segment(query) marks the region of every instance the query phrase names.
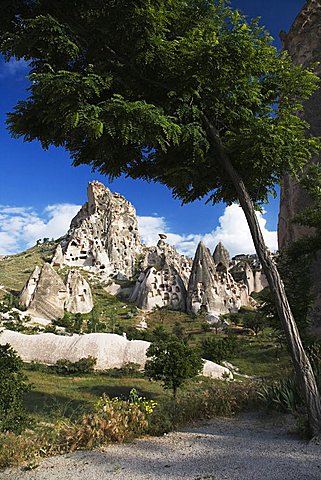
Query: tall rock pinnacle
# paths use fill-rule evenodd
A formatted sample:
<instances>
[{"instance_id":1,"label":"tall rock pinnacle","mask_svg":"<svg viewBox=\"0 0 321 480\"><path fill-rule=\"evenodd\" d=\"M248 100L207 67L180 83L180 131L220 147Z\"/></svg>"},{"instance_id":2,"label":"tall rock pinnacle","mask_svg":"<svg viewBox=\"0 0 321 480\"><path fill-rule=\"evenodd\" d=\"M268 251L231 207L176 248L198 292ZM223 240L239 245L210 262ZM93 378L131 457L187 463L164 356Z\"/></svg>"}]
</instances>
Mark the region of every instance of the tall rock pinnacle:
<instances>
[{"instance_id":1,"label":"tall rock pinnacle","mask_svg":"<svg viewBox=\"0 0 321 480\"><path fill-rule=\"evenodd\" d=\"M214 251L213 256L214 262L218 271L223 271L227 272L229 270L230 258L228 250L226 249L222 243L223 242L219 242L216 247Z\"/></svg>"},{"instance_id":2,"label":"tall rock pinnacle","mask_svg":"<svg viewBox=\"0 0 321 480\"><path fill-rule=\"evenodd\" d=\"M71 222L70 228L63 246L64 256L64 264L72 267L76 266L85 267L110 275L119 275L130 278L134 273L136 257L141 248L135 209L126 199L117 193L113 193L100 182L90 182L88 188L88 200Z\"/></svg>"},{"instance_id":3,"label":"tall rock pinnacle","mask_svg":"<svg viewBox=\"0 0 321 480\"><path fill-rule=\"evenodd\" d=\"M246 286L235 282L232 276L227 272L221 271L217 271L215 265L213 258L204 243L200 242L197 248L188 287L187 300L187 308L188 312L198 313L201 309L213 315L237 311L241 305L249 305L248 292Z\"/></svg>"}]
</instances>

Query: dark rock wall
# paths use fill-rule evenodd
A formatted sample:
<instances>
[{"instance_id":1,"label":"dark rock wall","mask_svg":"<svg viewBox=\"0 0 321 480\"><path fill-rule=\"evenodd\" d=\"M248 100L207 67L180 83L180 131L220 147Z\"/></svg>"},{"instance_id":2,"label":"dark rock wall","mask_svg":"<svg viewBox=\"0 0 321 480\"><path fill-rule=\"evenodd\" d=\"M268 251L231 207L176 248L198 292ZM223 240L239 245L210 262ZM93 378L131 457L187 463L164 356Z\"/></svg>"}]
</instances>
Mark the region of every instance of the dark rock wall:
<instances>
[{"instance_id":1,"label":"dark rock wall","mask_svg":"<svg viewBox=\"0 0 321 480\"><path fill-rule=\"evenodd\" d=\"M283 48L288 50L295 64L302 64L305 68L315 62L321 62L321 0L308 0L305 5L295 20L288 34L282 32L280 36L283 44ZM279 248L281 249L287 246L292 242L306 235L312 233L311 229L297 225L292 222L293 217L301 210L309 205L310 200L306 192L301 189L298 184L293 178L286 176L283 180L282 184L278 230L278 234ZM313 94L313 95L305 104L304 113L304 117L311 126L310 130L312 134L317 136L321 135L321 88ZM314 258L312 269L313 293L315 297L315 302L311 314L313 321L316 326L321 328L321 252ZM317 66L317 72L321 77L321 64ZM316 162L321 162L321 156L312 159Z\"/></svg>"}]
</instances>

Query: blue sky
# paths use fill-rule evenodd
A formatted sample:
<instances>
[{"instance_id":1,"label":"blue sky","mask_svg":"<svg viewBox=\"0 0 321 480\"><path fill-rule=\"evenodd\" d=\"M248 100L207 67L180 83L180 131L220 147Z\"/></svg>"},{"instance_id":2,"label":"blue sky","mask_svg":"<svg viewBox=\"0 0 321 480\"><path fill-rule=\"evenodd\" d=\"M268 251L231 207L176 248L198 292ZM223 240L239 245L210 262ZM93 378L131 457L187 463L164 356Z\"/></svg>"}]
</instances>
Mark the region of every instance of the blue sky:
<instances>
[{"instance_id":1,"label":"blue sky","mask_svg":"<svg viewBox=\"0 0 321 480\"><path fill-rule=\"evenodd\" d=\"M243 217L238 207L212 206L197 202L182 207L179 201L173 199L169 190L160 185L120 178L109 185L106 178L93 172L86 166L72 167L68 154L62 149L52 148L44 152L37 142L29 143L10 138L4 124L7 112L11 110L17 100L25 97L27 82L25 78L26 70L23 63L11 62L7 65L0 61L0 84L1 92L0 115L0 162L1 166L0 189L0 254L16 253L33 244L37 238L46 236L55 237L62 235L67 230L70 220L80 205L86 201L86 189L88 181L97 179L114 191L118 191L134 204L139 216L143 239L148 243L155 243L158 234L165 230L169 235L169 240L177 246L180 251L192 255L197 242L202 238L212 250L219 239L225 242L233 254L254 251ZM231 5L250 17L261 17L261 23L267 27L275 39L275 43L279 46L278 34L282 30L287 31L305 2L301 0L232 0ZM275 248L278 200L273 200L267 208L261 223L271 248Z\"/></svg>"}]
</instances>

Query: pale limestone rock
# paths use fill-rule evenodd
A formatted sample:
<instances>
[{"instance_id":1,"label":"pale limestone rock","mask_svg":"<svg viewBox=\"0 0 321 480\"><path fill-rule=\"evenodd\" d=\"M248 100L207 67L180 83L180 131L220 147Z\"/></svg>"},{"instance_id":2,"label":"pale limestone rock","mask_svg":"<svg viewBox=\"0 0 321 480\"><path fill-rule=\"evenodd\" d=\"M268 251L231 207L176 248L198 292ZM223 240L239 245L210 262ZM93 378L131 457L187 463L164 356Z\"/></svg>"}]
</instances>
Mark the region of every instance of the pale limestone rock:
<instances>
[{"instance_id":1,"label":"pale limestone rock","mask_svg":"<svg viewBox=\"0 0 321 480\"><path fill-rule=\"evenodd\" d=\"M123 197L117 193L113 193L100 182L90 182L88 188L88 201L72 221L67 236L63 242L64 258L64 264L70 266L81 266L103 274L119 276L130 278L135 271L136 256L140 253L141 247L135 210L133 206Z\"/></svg>"},{"instance_id":2,"label":"pale limestone rock","mask_svg":"<svg viewBox=\"0 0 321 480\"><path fill-rule=\"evenodd\" d=\"M166 306L172 309L185 311L186 307L186 288L191 270L191 259L179 254L176 249L165 242L163 233L156 247L149 247L144 249L144 257L141 266L142 271L139 276L130 299L130 301L135 303L138 307L147 310L151 310L157 306L162 307Z\"/></svg>"},{"instance_id":3,"label":"pale limestone rock","mask_svg":"<svg viewBox=\"0 0 321 480\"><path fill-rule=\"evenodd\" d=\"M281 37L284 49L288 50L295 64L307 67L316 62L315 70L319 77L321 76L321 4L321 0L308 0L294 22L288 34L282 33ZM281 192L278 234L279 248L282 249L288 246L294 241L311 234L313 230L297 224L292 221L297 213L311 204L311 200L295 179L287 175L283 178ZM312 288L312 296L316 299L310 313L315 326L321 329L321 250L316 254L311 268ZM321 89L319 88L304 104L303 118L310 124L309 134L319 136L321 135ZM321 163L321 156L314 156L311 161Z\"/></svg>"},{"instance_id":4,"label":"pale limestone rock","mask_svg":"<svg viewBox=\"0 0 321 480\"><path fill-rule=\"evenodd\" d=\"M64 262L64 257L62 249L61 244L58 244L55 251L54 256L52 259L51 264L53 266L57 266L61 268L63 266Z\"/></svg>"},{"instance_id":5,"label":"pale limestone rock","mask_svg":"<svg viewBox=\"0 0 321 480\"><path fill-rule=\"evenodd\" d=\"M268 286L268 283L259 261L256 255L238 255L232 259L232 266L230 272L237 283L238 282L243 282L247 287L249 294L253 292L258 293Z\"/></svg>"},{"instance_id":6,"label":"pale limestone rock","mask_svg":"<svg viewBox=\"0 0 321 480\"><path fill-rule=\"evenodd\" d=\"M244 271L244 275L243 280L245 284L248 288L249 293L255 292L258 293L268 286L268 283L266 278L265 275L262 270L253 270L249 264L245 262Z\"/></svg>"},{"instance_id":7,"label":"pale limestone rock","mask_svg":"<svg viewBox=\"0 0 321 480\"><path fill-rule=\"evenodd\" d=\"M194 260L188 287L187 300L187 311L193 313L197 313L202 310L212 315L217 315L231 312L235 312L243 305L249 305L248 291L245 285L236 283L230 273L222 271L218 272L215 266L214 261L209 251L204 244L200 242L197 249Z\"/></svg>"},{"instance_id":8,"label":"pale limestone rock","mask_svg":"<svg viewBox=\"0 0 321 480\"><path fill-rule=\"evenodd\" d=\"M67 275L65 282L68 294L67 299L65 304L65 308L68 312L75 313L89 313L93 308L93 301L90 287L87 281L83 277L78 270L70 270Z\"/></svg>"},{"instance_id":9,"label":"pale limestone rock","mask_svg":"<svg viewBox=\"0 0 321 480\"><path fill-rule=\"evenodd\" d=\"M62 336L49 333L34 335L26 335L6 330L0 336L0 344L9 343L17 352L22 358L26 362L36 361L47 364L54 364L60 359L64 358L73 362L85 357L91 356L97 359L96 369L118 368L125 364L130 362L144 365L146 358L146 352L150 344L148 342L137 340L130 341L120 335L103 333L94 333L83 335Z\"/></svg>"},{"instance_id":10,"label":"pale limestone rock","mask_svg":"<svg viewBox=\"0 0 321 480\"><path fill-rule=\"evenodd\" d=\"M29 307L31 301L38 283L41 271L40 267L36 266L29 278L26 284L23 288L19 296L19 300L20 304L26 307Z\"/></svg>"},{"instance_id":11,"label":"pale limestone rock","mask_svg":"<svg viewBox=\"0 0 321 480\"><path fill-rule=\"evenodd\" d=\"M134 302L139 308L150 311L156 306L161 307L167 306L171 309L185 311L186 307L186 288L179 274L173 266L164 265L162 269L158 270L154 267L150 267L143 273L141 273L136 283L133 293L130 298L130 301Z\"/></svg>"},{"instance_id":12,"label":"pale limestone rock","mask_svg":"<svg viewBox=\"0 0 321 480\"><path fill-rule=\"evenodd\" d=\"M226 379L233 380L233 375L231 371L227 368L223 366L216 364L213 362L206 360L205 361L203 367L202 375L209 377L213 379Z\"/></svg>"},{"instance_id":13,"label":"pale limestone rock","mask_svg":"<svg viewBox=\"0 0 321 480\"><path fill-rule=\"evenodd\" d=\"M187 287L192 266L192 260L185 256L178 253L174 247L165 242L162 237L158 242L156 247L148 247L143 250L144 259L141 264L142 271L150 267L155 267L156 270L161 270L165 266L169 266L174 268L177 272L186 287Z\"/></svg>"},{"instance_id":14,"label":"pale limestone rock","mask_svg":"<svg viewBox=\"0 0 321 480\"><path fill-rule=\"evenodd\" d=\"M51 320L61 318L64 316L64 307L67 296L67 290L62 280L52 267L47 262L42 268L28 308L32 312L38 316Z\"/></svg>"},{"instance_id":15,"label":"pale limestone rock","mask_svg":"<svg viewBox=\"0 0 321 480\"><path fill-rule=\"evenodd\" d=\"M230 259L229 253L228 251L220 241L214 250L213 257L217 272L218 271L223 271L227 272L229 271Z\"/></svg>"},{"instance_id":16,"label":"pale limestone rock","mask_svg":"<svg viewBox=\"0 0 321 480\"><path fill-rule=\"evenodd\" d=\"M95 369L100 370L115 368L119 368L128 363L135 363L139 365L143 368L147 359L146 352L150 345L149 342L138 340L129 341L123 336L114 334L100 333L94 333L83 335L62 336L49 333L34 335L26 335L8 330L4 330L0 335L0 344L3 345L9 343L22 359L26 362L36 361L40 363L51 365L55 364L58 360L63 358L73 362L85 357L91 356L97 359ZM209 361L205 361L202 374L214 378L232 377L228 369Z\"/></svg>"}]
</instances>

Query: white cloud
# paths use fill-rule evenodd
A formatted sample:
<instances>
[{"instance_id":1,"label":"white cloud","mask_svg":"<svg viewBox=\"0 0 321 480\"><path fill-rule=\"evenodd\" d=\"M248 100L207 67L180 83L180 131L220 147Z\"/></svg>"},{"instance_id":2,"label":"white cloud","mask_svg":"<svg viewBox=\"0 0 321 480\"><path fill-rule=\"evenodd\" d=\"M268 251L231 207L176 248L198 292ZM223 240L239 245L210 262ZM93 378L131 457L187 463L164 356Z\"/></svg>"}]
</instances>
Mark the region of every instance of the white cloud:
<instances>
[{"instance_id":1,"label":"white cloud","mask_svg":"<svg viewBox=\"0 0 321 480\"><path fill-rule=\"evenodd\" d=\"M28 207L20 207L0 206L0 254L13 254L25 249L34 245L39 238L58 238L66 233L69 227L71 220L80 209L80 205L66 204L48 205L41 214Z\"/></svg>"},{"instance_id":2,"label":"white cloud","mask_svg":"<svg viewBox=\"0 0 321 480\"><path fill-rule=\"evenodd\" d=\"M180 253L193 257L198 244L201 239L212 252L220 240L228 250L232 256L242 253L254 253L255 251L249 229L242 209L238 205L234 204L225 208L223 215L219 219L219 224L215 229L208 233L202 235L194 233L179 235L171 232L169 227L163 217L139 217L139 226L141 235L144 242L148 245L157 243L158 239L158 233L166 233L168 243L174 245ZM277 232L268 230L266 226L267 221L262 213L257 213L258 218L266 244L271 251L277 250Z\"/></svg>"},{"instance_id":3,"label":"white cloud","mask_svg":"<svg viewBox=\"0 0 321 480\"><path fill-rule=\"evenodd\" d=\"M156 245L159 239L159 233L166 233L168 229L166 222L164 217L142 216L137 216L139 231L142 239L145 244L149 246Z\"/></svg>"},{"instance_id":4,"label":"white cloud","mask_svg":"<svg viewBox=\"0 0 321 480\"><path fill-rule=\"evenodd\" d=\"M243 212L240 207L235 204L225 208L223 215L219 218L217 227L211 231L202 235L192 232L182 235L172 232L163 216L142 216L138 217L139 228L142 239L147 245L156 245L159 239L158 233L166 233L168 243L175 246L180 253L193 257L198 244L201 239L212 252L220 240L233 256L239 253L254 253L254 248L250 233ZM22 207L0 206L0 254L14 254L34 245L39 238L58 238L67 232L72 219L80 209L80 205L68 204L56 204L48 206L40 213L29 207ZM258 218L267 246L273 251L277 249L277 231L269 231L266 226L266 220L263 214L258 213Z\"/></svg>"},{"instance_id":5,"label":"white cloud","mask_svg":"<svg viewBox=\"0 0 321 480\"><path fill-rule=\"evenodd\" d=\"M24 59L17 60L13 58L12 58L7 62L1 62L0 71L0 78L4 78L13 77L19 75L23 75L27 74L28 64Z\"/></svg>"}]
</instances>

